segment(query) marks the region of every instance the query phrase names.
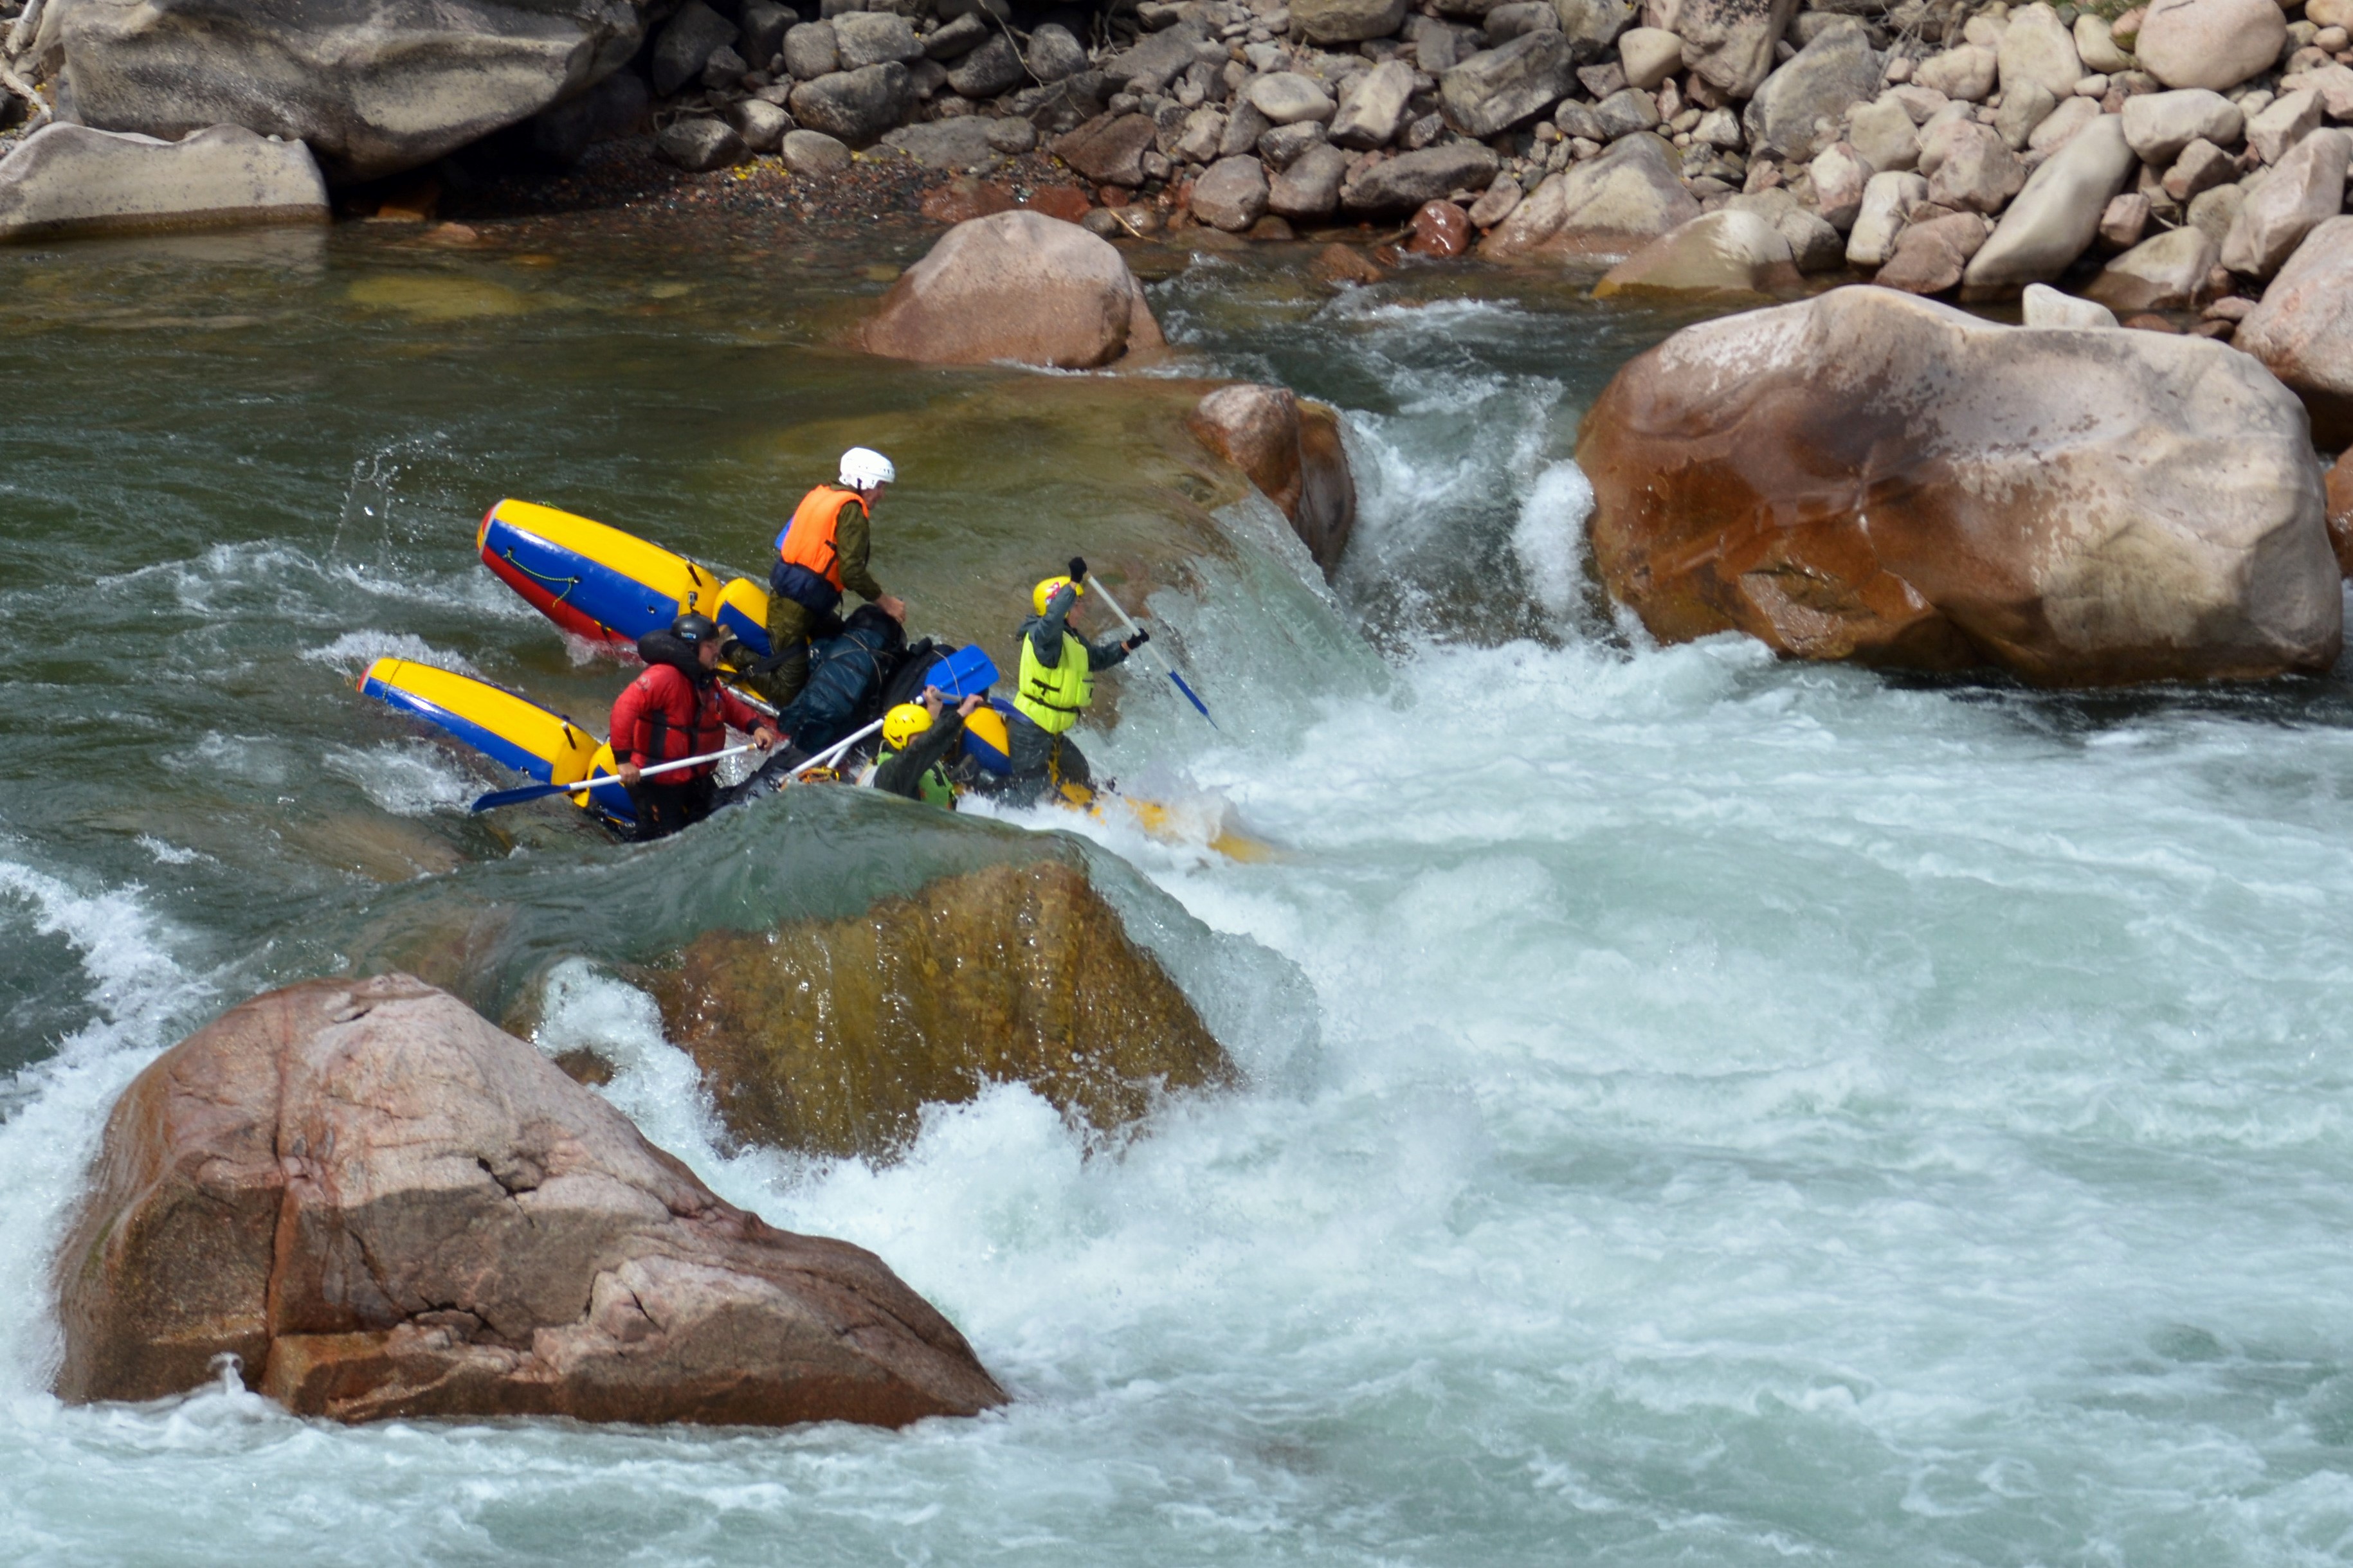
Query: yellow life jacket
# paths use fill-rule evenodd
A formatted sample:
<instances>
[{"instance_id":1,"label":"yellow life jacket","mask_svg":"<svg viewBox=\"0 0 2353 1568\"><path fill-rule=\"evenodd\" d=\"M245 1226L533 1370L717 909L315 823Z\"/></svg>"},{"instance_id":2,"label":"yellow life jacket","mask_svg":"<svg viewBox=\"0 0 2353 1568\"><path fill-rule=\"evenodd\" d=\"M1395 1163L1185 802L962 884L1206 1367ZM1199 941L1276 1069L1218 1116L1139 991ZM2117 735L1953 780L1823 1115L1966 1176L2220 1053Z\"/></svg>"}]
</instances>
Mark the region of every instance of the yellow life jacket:
<instances>
[{"instance_id":1,"label":"yellow life jacket","mask_svg":"<svg viewBox=\"0 0 2353 1568\"><path fill-rule=\"evenodd\" d=\"M1060 733L1071 728L1092 700L1092 674L1087 646L1079 637L1065 631L1058 665L1050 668L1038 658L1030 636L1021 637L1018 687L1014 704L1017 710L1048 733Z\"/></svg>"}]
</instances>

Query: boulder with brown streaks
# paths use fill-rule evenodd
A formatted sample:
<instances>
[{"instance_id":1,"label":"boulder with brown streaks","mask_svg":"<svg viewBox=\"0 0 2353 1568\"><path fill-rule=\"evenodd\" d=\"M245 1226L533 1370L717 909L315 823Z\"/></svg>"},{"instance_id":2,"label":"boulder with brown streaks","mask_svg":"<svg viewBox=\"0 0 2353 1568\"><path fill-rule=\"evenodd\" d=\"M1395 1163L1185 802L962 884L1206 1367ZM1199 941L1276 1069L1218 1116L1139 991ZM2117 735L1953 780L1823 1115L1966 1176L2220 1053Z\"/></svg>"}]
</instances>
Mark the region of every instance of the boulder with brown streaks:
<instances>
[{"instance_id":1,"label":"boulder with brown streaks","mask_svg":"<svg viewBox=\"0 0 2353 1568\"><path fill-rule=\"evenodd\" d=\"M404 974L305 983L246 1002L164 1055L128 1087L111 1114L93 1184L57 1263L65 1354L55 1387L67 1401L153 1398L206 1382L219 1355L236 1355L248 1382L296 1413L343 1418L553 1415L598 1421L774 1424L835 1419L897 1426L932 1415L975 1413L1004 1400L957 1331L871 1254L843 1242L782 1232L719 1199L607 1102L448 994Z\"/></svg>"},{"instance_id":2,"label":"boulder with brown streaks","mask_svg":"<svg viewBox=\"0 0 2353 1568\"><path fill-rule=\"evenodd\" d=\"M1621 369L1584 421L1576 455L1594 485L1593 555L1604 583L1668 642L1740 629L1792 656L1934 669L1997 666L2042 685L2089 685L2168 679L2252 678L2332 666L2341 645L2341 605L2302 407L2249 357L2202 339L2138 332L2003 327L1892 290L1860 287L1687 328Z\"/></svg>"}]
</instances>

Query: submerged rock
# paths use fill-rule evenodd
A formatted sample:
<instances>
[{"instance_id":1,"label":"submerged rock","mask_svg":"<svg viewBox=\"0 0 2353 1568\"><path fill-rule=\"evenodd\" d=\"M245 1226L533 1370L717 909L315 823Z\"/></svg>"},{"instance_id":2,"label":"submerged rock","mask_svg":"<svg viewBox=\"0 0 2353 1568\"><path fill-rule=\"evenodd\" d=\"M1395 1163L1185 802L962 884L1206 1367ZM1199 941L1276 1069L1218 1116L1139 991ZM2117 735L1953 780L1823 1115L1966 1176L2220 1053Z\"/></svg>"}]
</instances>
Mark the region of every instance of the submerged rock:
<instances>
[{"instance_id":1,"label":"submerged rock","mask_svg":"<svg viewBox=\"0 0 2353 1568\"><path fill-rule=\"evenodd\" d=\"M1241 469L1263 495L1284 514L1327 578L1336 571L1356 519L1356 492L1341 435L1338 412L1322 404L1301 400L1287 388L1242 383L1208 394L1188 418L1188 427L1204 445Z\"/></svg>"},{"instance_id":2,"label":"submerged rock","mask_svg":"<svg viewBox=\"0 0 2353 1568\"><path fill-rule=\"evenodd\" d=\"M363 181L421 165L575 95L627 63L643 38L646 10L632 1L561 7L492 0L308 0L301 5L224 5L206 0L52 0L44 11L35 53L61 58L60 75L77 116L90 126L175 139L205 127L231 124L306 143L335 179Z\"/></svg>"},{"instance_id":3,"label":"submerged rock","mask_svg":"<svg viewBox=\"0 0 2353 1568\"><path fill-rule=\"evenodd\" d=\"M1165 342L1136 280L1116 247L1079 226L1029 211L1012 211L960 223L941 237L926 256L895 282L863 331L866 350L890 357L946 364L1008 361L1068 369L1099 368L1139 350L1162 347Z\"/></svg>"},{"instance_id":4,"label":"submerged rock","mask_svg":"<svg viewBox=\"0 0 2353 1568\"><path fill-rule=\"evenodd\" d=\"M247 1381L297 1413L343 1419L559 1415L587 1420L774 1425L833 1418L896 1426L937 1414L973 1414L1004 1400L959 1333L871 1254L842 1242L782 1232L724 1203L555 1063L423 982L396 973L363 982L311 982L254 998L185 1040L141 1073L114 1106L92 1184L57 1263L65 1352L56 1392L69 1402L166 1396L216 1378L216 1356L239 1357Z\"/></svg>"},{"instance_id":5,"label":"submerged rock","mask_svg":"<svg viewBox=\"0 0 2353 1568\"><path fill-rule=\"evenodd\" d=\"M2249 357L2203 338L2005 327L1879 288L1845 288L1815 300L1688 327L1622 368L1584 421L1576 456L1594 485L1593 557L1609 589L1669 642L1736 628L1793 656L1943 670L1995 665L2042 685L2087 685L2168 679L2252 678L2329 668L2341 647L2341 604L2301 407Z\"/></svg>"},{"instance_id":6,"label":"submerged rock","mask_svg":"<svg viewBox=\"0 0 2353 1568\"><path fill-rule=\"evenodd\" d=\"M216 126L173 142L55 122L32 134L0 162L0 240L146 229L296 222L324 224L330 217L326 188L311 155L301 143L271 141L234 126Z\"/></svg>"},{"instance_id":7,"label":"submerged rock","mask_svg":"<svg viewBox=\"0 0 2353 1568\"><path fill-rule=\"evenodd\" d=\"M924 1105L968 1102L991 1082L1025 1082L1069 1116L1108 1132L1140 1121L1158 1092L1231 1084L1237 1069L1155 959L1130 941L1118 918L1077 868L1050 860L997 866L941 879L911 897L885 899L859 917L793 923L770 933L710 932L694 941L676 975L658 985L669 1036L701 1065L728 1130L744 1141L841 1157L892 1153L913 1139Z\"/></svg>"}]
</instances>

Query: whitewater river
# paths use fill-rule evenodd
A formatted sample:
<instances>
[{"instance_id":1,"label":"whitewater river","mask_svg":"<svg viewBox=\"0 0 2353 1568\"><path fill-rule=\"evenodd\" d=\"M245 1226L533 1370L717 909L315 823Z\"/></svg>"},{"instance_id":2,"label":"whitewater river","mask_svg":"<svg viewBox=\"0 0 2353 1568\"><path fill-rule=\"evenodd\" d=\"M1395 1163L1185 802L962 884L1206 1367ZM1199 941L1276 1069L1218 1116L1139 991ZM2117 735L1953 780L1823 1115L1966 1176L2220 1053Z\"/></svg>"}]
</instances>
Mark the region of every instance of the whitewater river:
<instances>
[{"instance_id":1,"label":"whitewater river","mask_svg":"<svg viewBox=\"0 0 2353 1568\"><path fill-rule=\"evenodd\" d=\"M2221 1564L2338 1562L2353 1554L2353 972L2352 693L2345 680L2073 698L1779 664L1740 641L1651 648L1586 587L1575 423L1613 369L1673 324L1475 274L1432 275L1335 300L1294 257L1149 258L1155 304L1196 373L1276 377L1348 410L1366 514L1329 595L1277 531L1140 435L1190 395L1081 378L874 364L825 344L902 247L844 261L771 237L506 232L465 254L353 226L322 244L231 241L0 252L0 1559L12 1563L1458 1563ZM608 846L557 805L470 820L462 803L501 777L355 696L350 681L377 652L437 658L598 718L626 672L569 647L473 561L472 524L505 493L582 510L741 569L835 450L863 438L899 461L875 564L924 628L1009 652L1025 585L1081 549L1134 581L1226 727L1213 732L1148 675L1127 673L1098 765L1238 820L1285 853L1246 867L1102 826L1092 864L1249 1069L1241 1091L1171 1104L1125 1149L1092 1152L1022 1089L937 1114L902 1163L824 1166L726 1146L625 963L703 926L849 900L1045 821L926 825L872 802L798 801L643 852ZM1001 1415L894 1433L301 1422L239 1391L127 1409L58 1406L47 1266L113 1094L164 1046L255 989L337 967L438 952L489 1006L533 1008L547 1048L591 1043L623 1067L607 1092L724 1194L777 1222L871 1246L955 1320L1016 1399Z\"/></svg>"}]
</instances>

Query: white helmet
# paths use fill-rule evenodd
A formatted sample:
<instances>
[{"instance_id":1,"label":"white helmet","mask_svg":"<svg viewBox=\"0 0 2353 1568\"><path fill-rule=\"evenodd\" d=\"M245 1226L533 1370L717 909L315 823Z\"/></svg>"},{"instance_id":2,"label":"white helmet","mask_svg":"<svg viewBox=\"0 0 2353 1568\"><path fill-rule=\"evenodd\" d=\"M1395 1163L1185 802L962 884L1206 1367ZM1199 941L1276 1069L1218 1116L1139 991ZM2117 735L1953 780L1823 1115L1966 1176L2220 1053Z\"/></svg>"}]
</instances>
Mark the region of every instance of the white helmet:
<instances>
[{"instance_id":1,"label":"white helmet","mask_svg":"<svg viewBox=\"0 0 2353 1568\"><path fill-rule=\"evenodd\" d=\"M870 448L860 447L851 448L842 454L839 463L839 483L845 488L861 489L895 482L895 467L885 456Z\"/></svg>"}]
</instances>

